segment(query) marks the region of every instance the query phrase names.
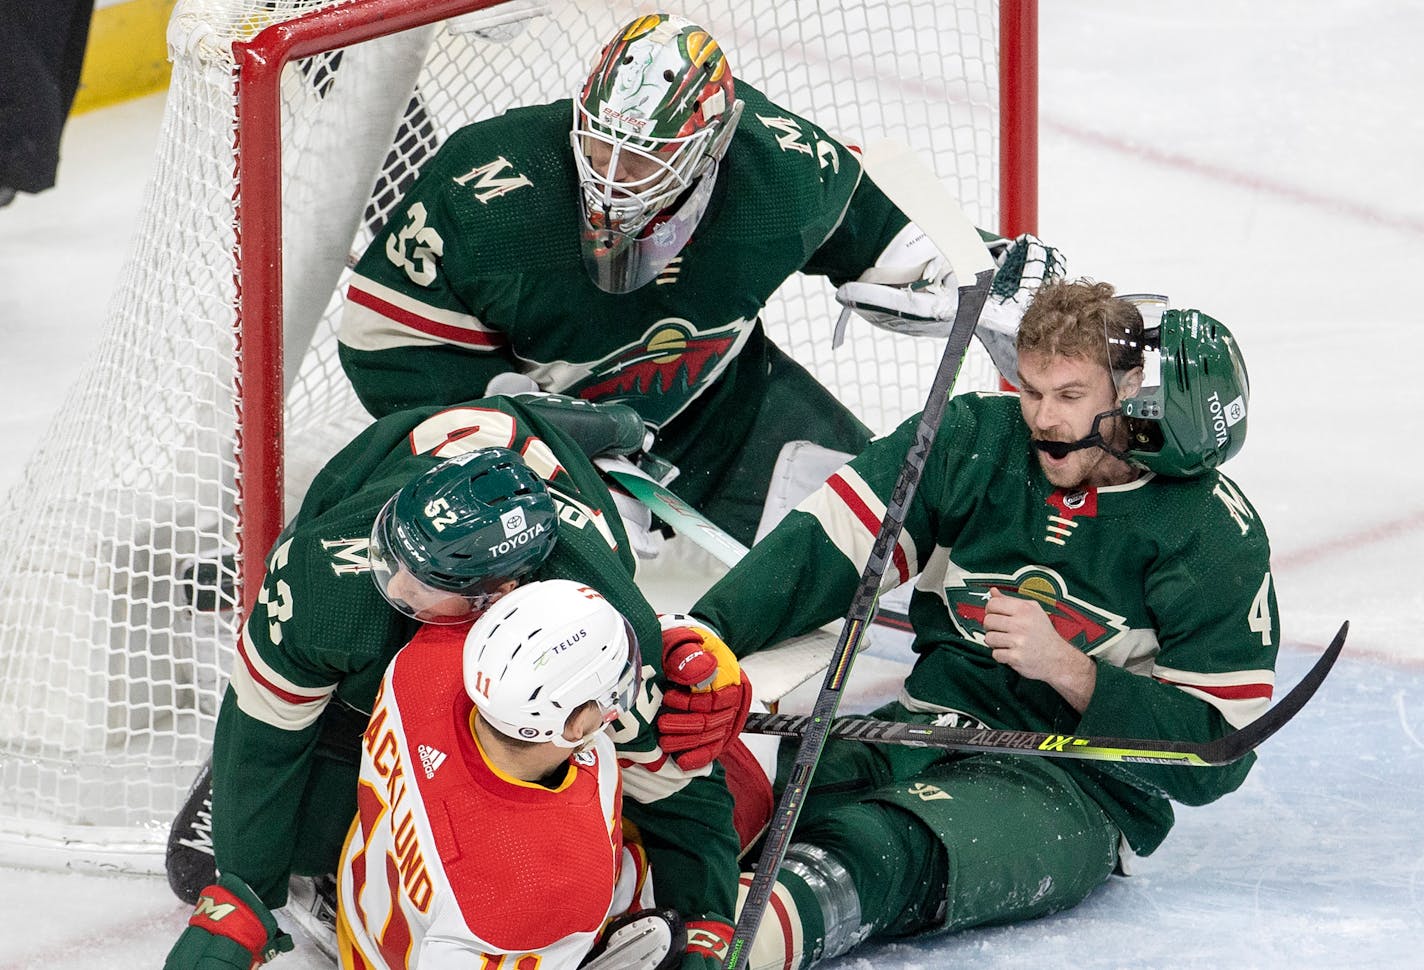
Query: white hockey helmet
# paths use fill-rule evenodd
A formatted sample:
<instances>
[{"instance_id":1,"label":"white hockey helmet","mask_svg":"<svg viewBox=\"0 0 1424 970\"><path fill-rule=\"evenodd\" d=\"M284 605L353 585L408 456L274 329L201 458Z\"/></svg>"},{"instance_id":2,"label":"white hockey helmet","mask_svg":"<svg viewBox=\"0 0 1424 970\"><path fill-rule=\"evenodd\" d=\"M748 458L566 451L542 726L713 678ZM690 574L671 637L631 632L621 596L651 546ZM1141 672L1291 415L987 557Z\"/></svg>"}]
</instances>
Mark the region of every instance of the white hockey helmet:
<instances>
[{"instance_id":1,"label":"white hockey helmet","mask_svg":"<svg viewBox=\"0 0 1424 970\"><path fill-rule=\"evenodd\" d=\"M584 742L563 738L567 717L590 700L598 703L606 725L633 705L640 685L642 662L636 638L626 619L597 591L569 580L547 580L527 584L502 597L475 622L464 641L463 664L464 687L485 721L504 735L524 741L553 743L570 749Z\"/></svg>"}]
</instances>

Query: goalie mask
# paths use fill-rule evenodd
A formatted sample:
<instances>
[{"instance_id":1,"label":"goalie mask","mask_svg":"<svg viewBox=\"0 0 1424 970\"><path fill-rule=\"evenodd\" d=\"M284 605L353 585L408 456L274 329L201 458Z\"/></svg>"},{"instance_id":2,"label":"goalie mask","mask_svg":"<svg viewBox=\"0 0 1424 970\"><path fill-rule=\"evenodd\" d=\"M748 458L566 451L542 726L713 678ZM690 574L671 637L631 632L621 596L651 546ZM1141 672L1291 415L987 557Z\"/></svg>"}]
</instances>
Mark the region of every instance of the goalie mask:
<instances>
[{"instance_id":1,"label":"goalie mask","mask_svg":"<svg viewBox=\"0 0 1424 970\"><path fill-rule=\"evenodd\" d=\"M605 46L573 106L572 148L580 187L581 242L585 266L600 289L612 293L627 293L649 283L683 249L708 206L721 160L735 130L743 103L735 101L732 73L719 44L704 29L678 16L650 14L631 21Z\"/></svg>"},{"instance_id":2,"label":"goalie mask","mask_svg":"<svg viewBox=\"0 0 1424 970\"><path fill-rule=\"evenodd\" d=\"M541 567L557 542L557 510L547 488L514 451L492 447L454 457L426 471L392 496L377 515L371 532L369 550L373 578L382 595L399 611L423 622L451 624L465 622L486 609L505 585Z\"/></svg>"},{"instance_id":3,"label":"goalie mask","mask_svg":"<svg viewBox=\"0 0 1424 970\"><path fill-rule=\"evenodd\" d=\"M1139 466L1168 476L1191 477L1217 467L1240 451L1246 437L1249 388L1247 369L1239 348L1226 325L1197 310L1166 309L1163 303L1159 324L1146 330L1141 387L1122 401L1122 414L1129 419L1130 442L1126 457Z\"/></svg>"},{"instance_id":4,"label":"goalie mask","mask_svg":"<svg viewBox=\"0 0 1424 970\"><path fill-rule=\"evenodd\" d=\"M563 735L568 718L590 700L598 704L605 725L632 707L641 681L641 656L635 635L624 617L595 590L566 579L531 582L500 599L475 622L464 641L463 665L465 689L484 720L505 736L531 742L550 742L565 749L581 746L587 739L567 740Z\"/></svg>"}]
</instances>

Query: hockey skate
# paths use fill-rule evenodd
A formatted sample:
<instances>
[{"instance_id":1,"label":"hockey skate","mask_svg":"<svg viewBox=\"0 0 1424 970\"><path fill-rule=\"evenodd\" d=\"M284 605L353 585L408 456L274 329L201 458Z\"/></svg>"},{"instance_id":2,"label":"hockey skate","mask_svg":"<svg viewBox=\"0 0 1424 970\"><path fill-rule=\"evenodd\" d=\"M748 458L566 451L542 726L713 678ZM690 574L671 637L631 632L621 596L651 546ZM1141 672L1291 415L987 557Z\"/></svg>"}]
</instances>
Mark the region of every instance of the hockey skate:
<instances>
[{"instance_id":1,"label":"hockey skate","mask_svg":"<svg viewBox=\"0 0 1424 970\"><path fill-rule=\"evenodd\" d=\"M580 966L580 970L669 970L679 964L686 947L686 928L680 915L672 909L644 909L617 917L608 924L599 941Z\"/></svg>"},{"instance_id":2,"label":"hockey skate","mask_svg":"<svg viewBox=\"0 0 1424 970\"><path fill-rule=\"evenodd\" d=\"M196 903L202 889L214 883L217 877L211 831L211 791L212 771L210 761L202 768L189 791L182 808L171 825L165 856L165 870L171 889L180 900L191 905Z\"/></svg>"},{"instance_id":3,"label":"hockey skate","mask_svg":"<svg viewBox=\"0 0 1424 970\"><path fill-rule=\"evenodd\" d=\"M299 928L320 952L334 961L338 960L336 933L337 889L335 878L329 874L315 877L294 876L290 879L287 905L276 911L279 921Z\"/></svg>"}]
</instances>

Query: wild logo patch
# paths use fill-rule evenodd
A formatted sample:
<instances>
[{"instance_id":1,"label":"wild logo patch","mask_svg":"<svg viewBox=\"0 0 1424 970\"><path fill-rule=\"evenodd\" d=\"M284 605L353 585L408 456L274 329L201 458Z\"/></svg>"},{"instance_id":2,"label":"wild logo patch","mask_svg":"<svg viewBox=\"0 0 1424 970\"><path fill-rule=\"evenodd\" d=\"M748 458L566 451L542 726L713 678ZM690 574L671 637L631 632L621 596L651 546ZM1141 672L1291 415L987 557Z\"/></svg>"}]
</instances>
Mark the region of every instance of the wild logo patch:
<instances>
[{"instance_id":1,"label":"wild logo patch","mask_svg":"<svg viewBox=\"0 0 1424 970\"><path fill-rule=\"evenodd\" d=\"M656 425L667 421L685 405L690 391L716 374L741 336L741 321L703 334L686 320L671 318L662 320L649 329L640 341L621 348L592 365L589 375L567 392L585 399L604 402L636 400L638 410L645 420Z\"/></svg>"},{"instance_id":2,"label":"wild logo patch","mask_svg":"<svg viewBox=\"0 0 1424 970\"><path fill-rule=\"evenodd\" d=\"M962 634L978 643L983 643L985 607L992 589L1037 602L1041 605L1059 635L1079 649L1088 652L1117 637L1128 628L1125 618L1068 594L1062 579L1054 570L1029 565L1011 575L964 575L960 585L946 586L945 593L951 617Z\"/></svg>"}]
</instances>

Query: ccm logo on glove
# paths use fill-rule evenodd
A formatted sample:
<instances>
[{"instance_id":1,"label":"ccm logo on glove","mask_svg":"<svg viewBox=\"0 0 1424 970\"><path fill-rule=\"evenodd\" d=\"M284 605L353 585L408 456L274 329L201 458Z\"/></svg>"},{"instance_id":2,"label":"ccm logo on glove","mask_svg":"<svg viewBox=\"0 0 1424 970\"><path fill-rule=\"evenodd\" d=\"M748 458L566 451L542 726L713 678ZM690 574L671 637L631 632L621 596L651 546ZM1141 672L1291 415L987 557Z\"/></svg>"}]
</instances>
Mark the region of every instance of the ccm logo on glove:
<instances>
[{"instance_id":1,"label":"ccm logo on glove","mask_svg":"<svg viewBox=\"0 0 1424 970\"><path fill-rule=\"evenodd\" d=\"M683 770L695 770L710 764L744 727L751 700L751 685L729 648L715 633L700 625L671 626L663 631L663 670L666 686L657 723L660 745ZM691 617L664 617L664 623Z\"/></svg>"}]
</instances>

